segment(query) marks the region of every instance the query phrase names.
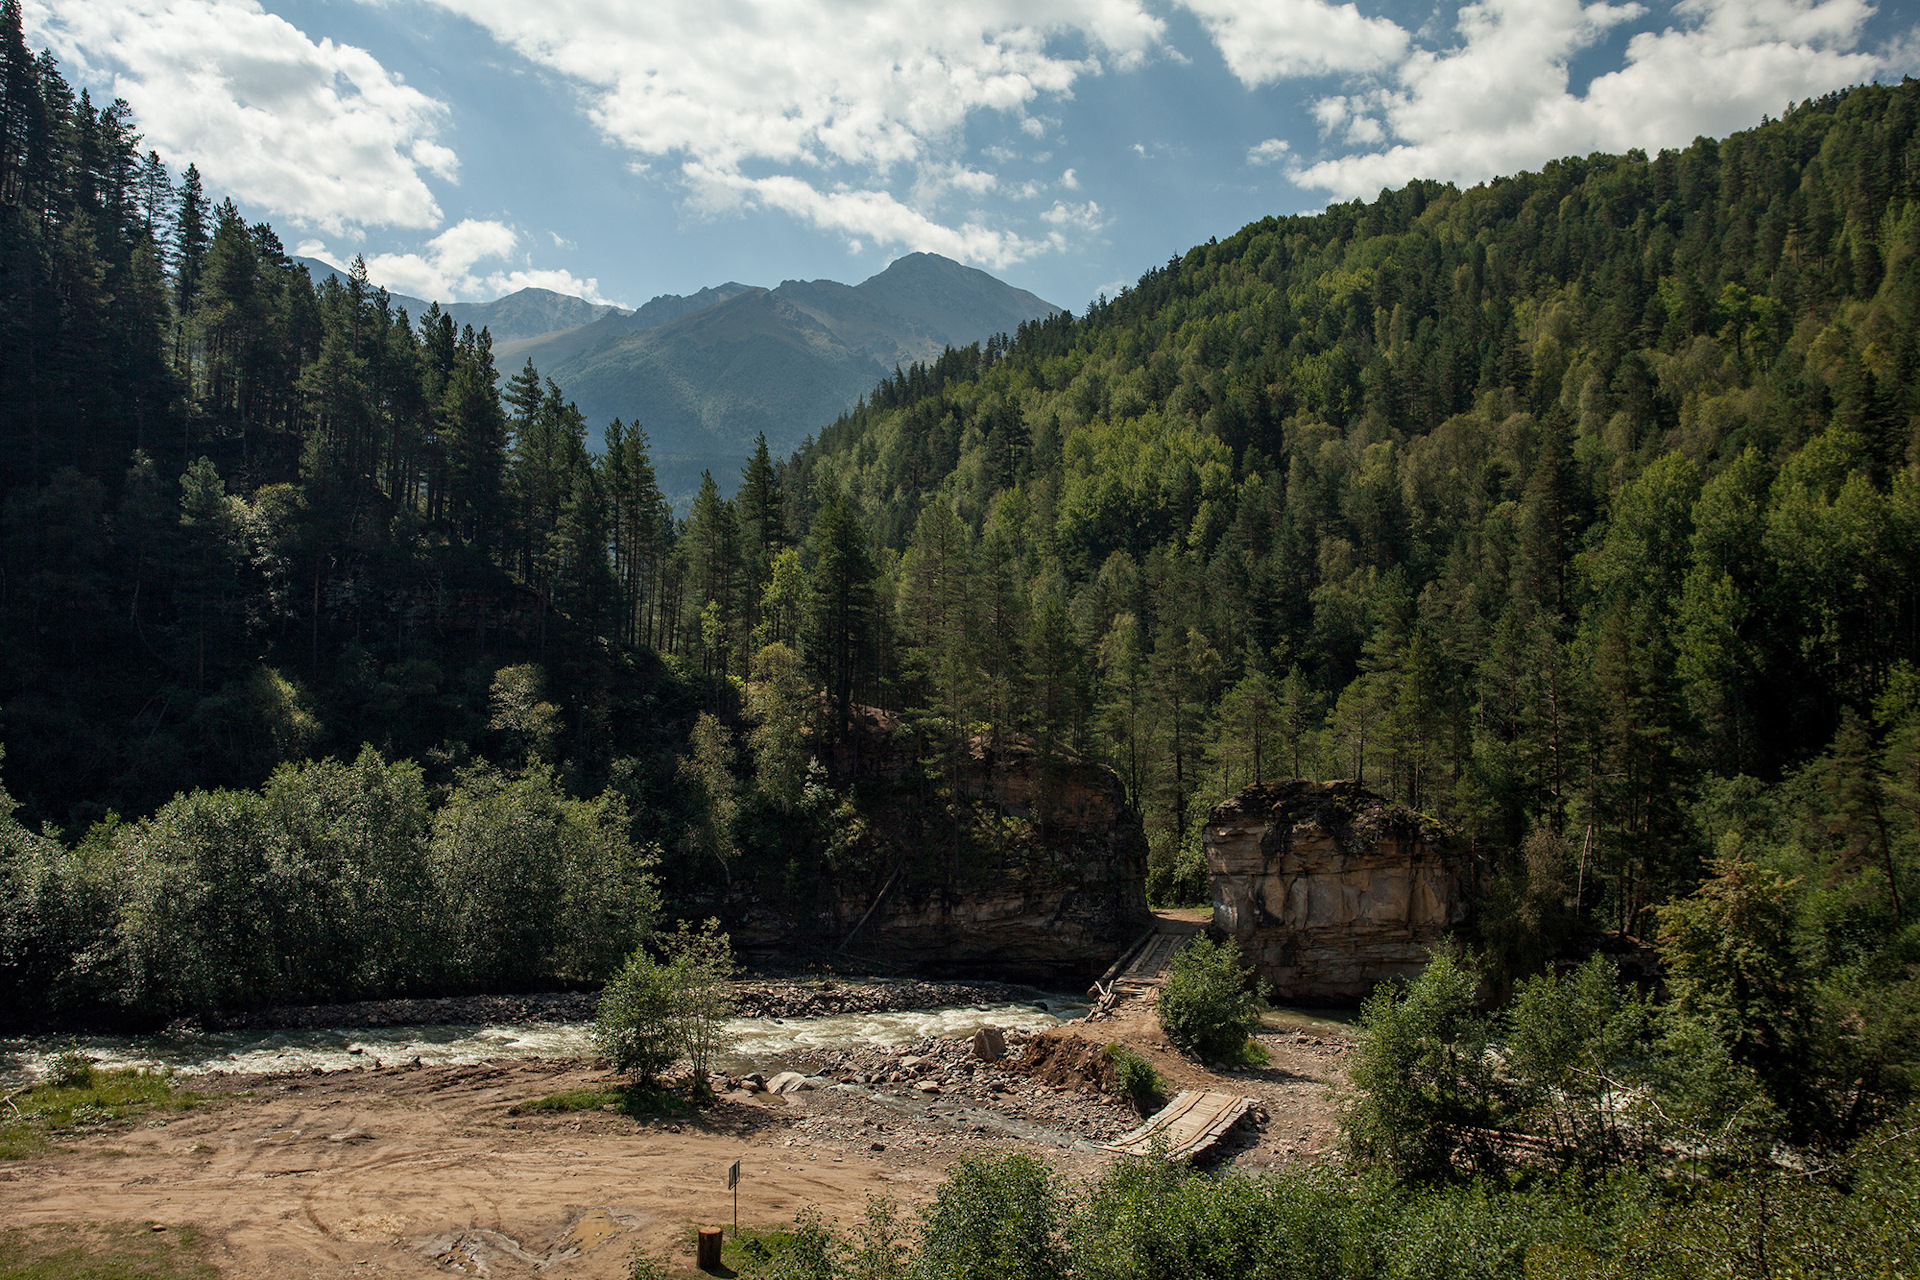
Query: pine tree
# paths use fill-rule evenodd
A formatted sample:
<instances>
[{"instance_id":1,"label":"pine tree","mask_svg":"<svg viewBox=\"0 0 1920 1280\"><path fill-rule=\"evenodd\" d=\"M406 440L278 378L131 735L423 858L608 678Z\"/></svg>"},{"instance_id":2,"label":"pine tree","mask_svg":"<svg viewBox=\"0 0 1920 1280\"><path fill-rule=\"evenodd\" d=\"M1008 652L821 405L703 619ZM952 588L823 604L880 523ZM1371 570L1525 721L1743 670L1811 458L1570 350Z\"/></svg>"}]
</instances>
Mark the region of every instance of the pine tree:
<instances>
[{"instance_id":1,"label":"pine tree","mask_svg":"<svg viewBox=\"0 0 1920 1280\"><path fill-rule=\"evenodd\" d=\"M208 228L209 212L197 166L190 163L182 177L175 214L171 243L175 283L175 305L182 317L192 315L198 304L206 255L211 243L211 234Z\"/></svg>"},{"instance_id":2,"label":"pine tree","mask_svg":"<svg viewBox=\"0 0 1920 1280\"><path fill-rule=\"evenodd\" d=\"M490 339L484 328L477 337L469 327L462 330L451 371L436 414L447 463L445 517L466 543L489 547L502 522L507 434L506 419L496 391Z\"/></svg>"},{"instance_id":3,"label":"pine tree","mask_svg":"<svg viewBox=\"0 0 1920 1280\"><path fill-rule=\"evenodd\" d=\"M688 637L701 652L704 670L714 677L724 677L733 671L742 646L745 636L743 628L740 537L733 504L722 498L710 472L703 472L701 485L694 500L681 541L695 625L701 629Z\"/></svg>"},{"instance_id":4,"label":"pine tree","mask_svg":"<svg viewBox=\"0 0 1920 1280\"><path fill-rule=\"evenodd\" d=\"M137 182L137 206L144 232L157 244L164 244L167 232L163 219L176 197L170 171L155 151L150 150L142 161Z\"/></svg>"},{"instance_id":5,"label":"pine tree","mask_svg":"<svg viewBox=\"0 0 1920 1280\"><path fill-rule=\"evenodd\" d=\"M1827 801L1829 831L1837 844L1841 868L1848 870L1876 863L1885 879L1895 922L1905 920L1889 822L1891 808L1888 783L1868 722L1850 707L1843 712L1838 732L1823 764L1821 780Z\"/></svg>"},{"instance_id":6,"label":"pine tree","mask_svg":"<svg viewBox=\"0 0 1920 1280\"><path fill-rule=\"evenodd\" d=\"M805 655L827 691L835 736L843 740L851 728L854 699L863 679L869 677L878 638L873 631L880 623L875 595L876 571L867 538L849 505L842 499L832 499L817 513L810 531L807 550L811 565L804 623Z\"/></svg>"},{"instance_id":7,"label":"pine tree","mask_svg":"<svg viewBox=\"0 0 1920 1280\"><path fill-rule=\"evenodd\" d=\"M765 435L763 431L756 436L754 452L742 473L742 481L734 500L744 541L745 561L750 581L757 586L764 583L767 567L782 548L793 544L785 516L778 475L771 460Z\"/></svg>"}]
</instances>

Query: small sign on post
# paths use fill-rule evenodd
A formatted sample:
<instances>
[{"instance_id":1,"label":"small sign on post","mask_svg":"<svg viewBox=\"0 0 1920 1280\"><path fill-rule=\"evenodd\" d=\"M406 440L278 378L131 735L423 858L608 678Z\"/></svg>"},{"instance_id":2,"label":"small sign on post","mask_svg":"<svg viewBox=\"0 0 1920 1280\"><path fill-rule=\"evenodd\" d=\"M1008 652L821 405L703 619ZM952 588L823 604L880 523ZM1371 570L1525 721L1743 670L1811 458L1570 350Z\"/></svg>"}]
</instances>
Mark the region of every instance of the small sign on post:
<instances>
[{"instance_id":1,"label":"small sign on post","mask_svg":"<svg viewBox=\"0 0 1920 1280\"><path fill-rule=\"evenodd\" d=\"M727 1169L727 1186L733 1195L733 1233L736 1240L738 1236L738 1187L741 1175L741 1167L740 1162L737 1158Z\"/></svg>"}]
</instances>

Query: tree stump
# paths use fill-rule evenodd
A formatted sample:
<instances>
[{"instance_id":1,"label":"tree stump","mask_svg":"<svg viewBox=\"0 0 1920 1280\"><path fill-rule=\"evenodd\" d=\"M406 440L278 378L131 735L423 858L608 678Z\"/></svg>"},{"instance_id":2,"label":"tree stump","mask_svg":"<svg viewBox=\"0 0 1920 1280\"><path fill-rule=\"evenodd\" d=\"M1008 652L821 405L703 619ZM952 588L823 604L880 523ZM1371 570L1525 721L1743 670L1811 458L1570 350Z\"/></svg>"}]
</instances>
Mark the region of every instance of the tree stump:
<instances>
[{"instance_id":1,"label":"tree stump","mask_svg":"<svg viewBox=\"0 0 1920 1280\"><path fill-rule=\"evenodd\" d=\"M721 1258L723 1231L719 1228L703 1228L698 1229L697 1250L697 1267L702 1271L709 1273L717 1273L722 1266Z\"/></svg>"}]
</instances>

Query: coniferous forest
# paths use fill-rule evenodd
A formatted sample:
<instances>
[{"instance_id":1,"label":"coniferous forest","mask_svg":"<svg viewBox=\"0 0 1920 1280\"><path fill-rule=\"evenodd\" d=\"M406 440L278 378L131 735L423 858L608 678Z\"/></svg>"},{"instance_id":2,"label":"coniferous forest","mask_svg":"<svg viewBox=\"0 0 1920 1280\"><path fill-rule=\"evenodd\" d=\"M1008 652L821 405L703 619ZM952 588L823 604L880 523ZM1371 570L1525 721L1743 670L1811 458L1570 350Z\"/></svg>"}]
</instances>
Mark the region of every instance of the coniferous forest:
<instances>
[{"instance_id":1,"label":"coniferous forest","mask_svg":"<svg viewBox=\"0 0 1920 1280\"><path fill-rule=\"evenodd\" d=\"M1879 1046L1888 1097L1912 1088L1920 942L1920 83L1855 88L1684 151L1572 158L1466 191L1426 182L1312 215L1265 220L1157 266L1121 295L899 372L787 460L758 453L729 499L710 479L684 517L662 500L642 423L589 423L536 368L497 369L488 334L397 310L361 269L316 288L274 234L143 149L126 104L95 105L22 41L18 0L0 4L0 736L12 818L0 818L0 1002L21 1019L175 1014L280 1001L601 979L660 913L725 915L853 873L874 834L856 764L861 736L883 723L924 762L923 805L964 807L943 776L983 738L1110 765L1145 823L1155 901L1203 899L1199 825L1220 798L1261 777L1350 777L1447 823L1484 869L1473 936L1501 988L1594 945L1656 944L1664 906L1741 886L1766 900L1724 927L1768 929L1759 984L1798 1025L1846 1026Z\"/></svg>"}]
</instances>

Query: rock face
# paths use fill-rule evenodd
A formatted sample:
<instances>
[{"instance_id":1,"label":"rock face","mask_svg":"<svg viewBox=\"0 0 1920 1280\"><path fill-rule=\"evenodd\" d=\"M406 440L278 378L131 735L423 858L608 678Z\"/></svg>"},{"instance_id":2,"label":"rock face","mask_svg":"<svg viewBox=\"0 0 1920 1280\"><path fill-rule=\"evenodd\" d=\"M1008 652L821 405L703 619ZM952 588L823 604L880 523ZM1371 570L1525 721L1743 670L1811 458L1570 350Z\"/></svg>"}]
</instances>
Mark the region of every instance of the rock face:
<instances>
[{"instance_id":1,"label":"rock face","mask_svg":"<svg viewBox=\"0 0 1920 1280\"><path fill-rule=\"evenodd\" d=\"M1344 1005L1365 998L1380 980L1415 976L1425 965L1435 942L1468 917L1472 877L1469 859L1453 849L1441 824L1347 782L1289 781L1254 785L1212 809L1203 834L1213 896L1215 929L1233 937L1281 1000Z\"/></svg>"},{"instance_id":2,"label":"rock face","mask_svg":"<svg viewBox=\"0 0 1920 1280\"><path fill-rule=\"evenodd\" d=\"M1079 986L1103 970L1151 921L1144 894L1146 844L1137 815L1128 808L1118 776L1101 766L1078 762L1047 765L1017 747L979 756L960 780L970 803L968 828L959 841L939 825L918 826L911 796L875 805L874 827L887 827L899 872L890 890L870 883L843 897L835 914L852 931L867 910L873 914L851 934L846 950L876 954L892 963L923 971L1015 977L1042 984Z\"/></svg>"},{"instance_id":3,"label":"rock face","mask_svg":"<svg viewBox=\"0 0 1920 1280\"><path fill-rule=\"evenodd\" d=\"M1042 759L1022 742L980 743L962 766L930 780L917 746L871 725L858 762L835 761L835 774L851 779L859 798L858 839L818 896L804 905L765 894L733 929L734 945L762 964L826 963L847 971L866 962L884 970L1005 979L1076 990L1100 972L1151 923L1144 893L1146 843L1138 816L1127 804L1119 779L1110 769L1076 759Z\"/></svg>"}]
</instances>

